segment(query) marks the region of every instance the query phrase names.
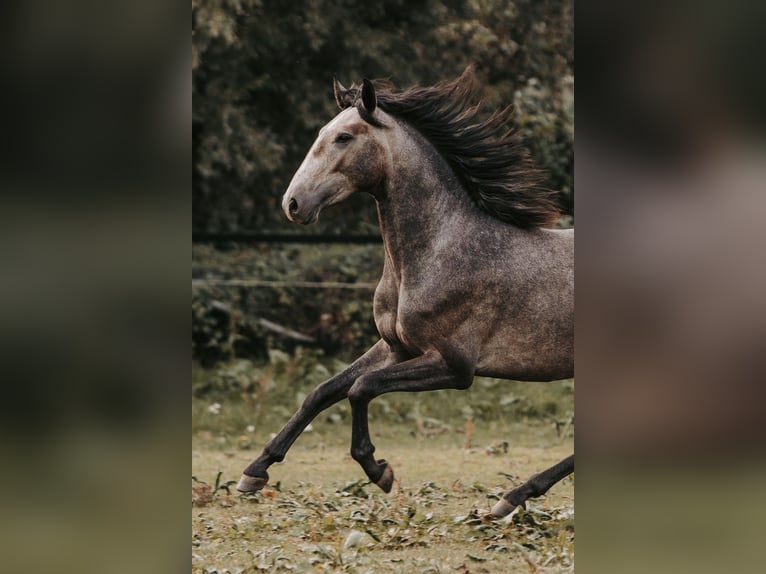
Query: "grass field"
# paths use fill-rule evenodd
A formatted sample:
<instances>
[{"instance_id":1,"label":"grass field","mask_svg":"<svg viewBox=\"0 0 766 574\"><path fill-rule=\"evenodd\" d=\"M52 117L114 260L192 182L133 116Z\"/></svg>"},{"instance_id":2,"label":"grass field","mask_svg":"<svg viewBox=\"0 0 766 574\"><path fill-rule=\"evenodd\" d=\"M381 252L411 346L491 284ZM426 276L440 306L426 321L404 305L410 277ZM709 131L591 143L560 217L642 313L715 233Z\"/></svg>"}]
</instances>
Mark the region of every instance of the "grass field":
<instances>
[{"instance_id":1,"label":"grass field","mask_svg":"<svg viewBox=\"0 0 766 574\"><path fill-rule=\"evenodd\" d=\"M193 400L192 505L192 572L197 573L304 572L477 572L572 572L574 567L574 476L564 480L545 495L502 521L487 522L483 517L502 493L573 452L573 382L536 384L478 379L471 390L384 396L372 403L370 424L378 455L392 463L397 479L391 494L384 494L366 480L362 471L349 455L350 427L347 404L342 403L324 412L298 440L283 462L270 468L271 483L264 491L248 496L236 492L235 481L312 385L300 358L282 372L271 365L251 365L248 376L260 384L199 393ZM195 368L194 385L205 385L221 374ZM338 361L312 358L308 369L331 370ZM304 375L299 386L278 374L294 375L297 370Z\"/></svg>"}]
</instances>

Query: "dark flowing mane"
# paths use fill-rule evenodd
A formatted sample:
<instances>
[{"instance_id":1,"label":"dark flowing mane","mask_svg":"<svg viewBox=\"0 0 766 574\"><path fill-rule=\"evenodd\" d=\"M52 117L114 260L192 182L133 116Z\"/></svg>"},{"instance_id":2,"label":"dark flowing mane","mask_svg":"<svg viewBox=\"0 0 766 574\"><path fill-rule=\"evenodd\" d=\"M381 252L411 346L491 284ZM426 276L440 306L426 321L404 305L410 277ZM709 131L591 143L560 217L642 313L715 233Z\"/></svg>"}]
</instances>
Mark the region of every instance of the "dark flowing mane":
<instances>
[{"instance_id":1,"label":"dark flowing mane","mask_svg":"<svg viewBox=\"0 0 766 574\"><path fill-rule=\"evenodd\" d=\"M378 106L387 113L407 122L424 135L447 161L472 198L480 208L498 219L521 228L551 227L559 218L559 211L554 198L556 193L542 187L543 175L533 164L522 144L521 139L510 127L511 111L509 107L484 119L480 117L481 103L472 103L475 99L472 69L468 68L457 80L440 83L430 87L415 87L399 92L394 91L393 85L387 80L374 80ZM359 100L362 90L352 85L344 102L348 107L355 104L364 120L374 125L383 126L366 111Z\"/></svg>"}]
</instances>

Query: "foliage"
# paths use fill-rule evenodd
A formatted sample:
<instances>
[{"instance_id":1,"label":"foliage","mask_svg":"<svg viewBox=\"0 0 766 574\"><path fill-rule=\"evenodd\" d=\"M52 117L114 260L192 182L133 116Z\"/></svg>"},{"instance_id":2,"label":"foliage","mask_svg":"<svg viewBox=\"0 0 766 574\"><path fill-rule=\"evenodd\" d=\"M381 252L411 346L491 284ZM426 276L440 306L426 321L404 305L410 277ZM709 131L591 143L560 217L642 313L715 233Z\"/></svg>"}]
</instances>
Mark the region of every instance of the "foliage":
<instances>
[{"instance_id":1,"label":"foliage","mask_svg":"<svg viewBox=\"0 0 766 574\"><path fill-rule=\"evenodd\" d=\"M193 357L209 367L220 361L236 358L262 359L267 357L270 350L292 350L298 343L306 347L307 342L296 342L263 325L263 318L314 339L312 346L328 353L339 353L348 358L358 356L378 339L372 312L372 289L316 288L305 283L331 282L376 284L382 269L382 247L378 245L347 246L274 245L251 248L231 248L222 250L198 244L193 248L192 277L203 282L192 289L192 349ZM244 278L279 282L277 286L263 287L216 285L214 279Z\"/></svg>"},{"instance_id":2,"label":"foliage","mask_svg":"<svg viewBox=\"0 0 766 574\"><path fill-rule=\"evenodd\" d=\"M248 572L338 572L457 572L573 571L574 547L573 507L569 504L542 509L537 501L504 521L485 521L486 509L476 504L467 514L445 514L445 499L497 501L503 490L481 484L444 486L429 481L414 489L407 489L392 499L372 491L368 481L356 481L338 485L330 492L306 483L299 492L269 490L255 495L222 497L217 500L210 496L203 499L192 490L198 508L193 521L193 573L235 572L217 567L216 551L222 541L226 541L227 566L244 563ZM287 543L267 544L275 534ZM436 548L436 557L426 550Z\"/></svg>"},{"instance_id":3,"label":"foliage","mask_svg":"<svg viewBox=\"0 0 766 574\"><path fill-rule=\"evenodd\" d=\"M563 190L565 208L572 210L573 77L572 0L384 0L374 3L320 0L296 0L288 3L276 0L193 0L193 228L226 230L253 228L276 230L285 225L279 209L279 197L318 131L336 112L330 86L333 74L346 83L366 77L389 77L398 85L427 84L457 76L470 62L474 64L490 108L516 104L520 128L538 162L551 174L551 188ZM357 198L334 208L335 216L319 223L322 230L367 231L376 225L373 202Z\"/></svg>"},{"instance_id":4,"label":"foliage","mask_svg":"<svg viewBox=\"0 0 766 574\"><path fill-rule=\"evenodd\" d=\"M230 447L246 448L267 429L271 432L283 425L308 394L320 383L347 366L346 362L315 349L296 347L291 353L271 349L268 358L256 361L242 359L221 363L213 368L194 367L192 384L193 402L193 430L214 433ZM399 393L383 395L370 402L369 418L376 423L400 426L402 432L426 438L463 434L466 446L471 446L472 423L496 426L533 423L555 431L557 436L566 437L573 433L573 383L569 381L550 383L529 383L477 377L468 391L443 390L426 393ZM329 409L317 419L317 433L331 432L334 425L350 425L350 408L345 400ZM498 444L488 448L487 454L507 449L507 445Z\"/></svg>"}]
</instances>

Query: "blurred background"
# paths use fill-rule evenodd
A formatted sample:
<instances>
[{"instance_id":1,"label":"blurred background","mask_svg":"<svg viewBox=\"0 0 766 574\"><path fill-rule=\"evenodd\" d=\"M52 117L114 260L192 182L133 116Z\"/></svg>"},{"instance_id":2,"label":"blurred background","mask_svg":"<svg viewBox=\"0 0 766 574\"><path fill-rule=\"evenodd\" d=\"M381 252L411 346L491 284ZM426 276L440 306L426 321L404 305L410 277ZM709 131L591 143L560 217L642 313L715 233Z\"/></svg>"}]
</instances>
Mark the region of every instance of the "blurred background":
<instances>
[{"instance_id":1,"label":"blurred background","mask_svg":"<svg viewBox=\"0 0 766 574\"><path fill-rule=\"evenodd\" d=\"M766 337L766 274L761 247L766 237L766 165L763 103L766 99L761 35L766 19L764 2L578 2L577 47L579 63L577 168L578 202L576 264L577 454L578 570L621 572L758 572L762 567L758 557L760 515L766 510L764 452Z\"/></svg>"}]
</instances>

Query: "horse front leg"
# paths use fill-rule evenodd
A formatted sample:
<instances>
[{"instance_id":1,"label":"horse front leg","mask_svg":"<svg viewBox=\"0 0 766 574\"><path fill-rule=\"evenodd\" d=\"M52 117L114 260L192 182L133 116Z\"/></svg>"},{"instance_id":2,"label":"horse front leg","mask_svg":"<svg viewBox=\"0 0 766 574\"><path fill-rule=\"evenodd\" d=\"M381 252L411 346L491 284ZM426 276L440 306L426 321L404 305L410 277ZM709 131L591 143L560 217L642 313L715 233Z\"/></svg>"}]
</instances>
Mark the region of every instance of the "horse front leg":
<instances>
[{"instance_id":1,"label":"horse front leg","mask_svg":"<svg viewBox=\"0 0 766 574\"><path fill-rule=\"evenodd\" d=\"M554 485L574 471L574 455L571 455L550 468L534 475L523 484L507 493L495 504L490 513L492 517L500 518L508 515L518 506L526 508L525 503L527 499L542 496Z\"/></svg>"},{"instance_id":2,"label":"horse front leg","mask_svg":"<svg viewBox=\"0 0 766 574\"><path fill-rule=\"evenodd\" d=\"M352 409L352 434L351 455L361 465L369 479L376 484L385 492L390 492L394 478L393 468L385 459L375 460L374 455L375 448L370 437L368 425L368 405L372 399L384 393L400 391L411 392L445 389L466 389L472 384L473 372L466 369L460 372L448 366L441 355L436 352L429 352L421 356L360 376L347 393Z\"/></svg>"},{"instance_id":3,"label":"horse front leg","mask_svg":"<svg viewBox=\"0 0 766 574\"><path fill-rule=\"evenodd\" d=\"M267 470L273 463L282 461L289 449L298 437L319 413L346 397L349 389L360 376L369 371L385 365L392 356L389 345L381 339L363 355L343 371L318 386L306 397L301 406L276 436L267 443L263 451L244 471L237 485L237 489L242 492L252 492L262 489L268 482L269 476Z\"/></svg>"}]
</instances>

